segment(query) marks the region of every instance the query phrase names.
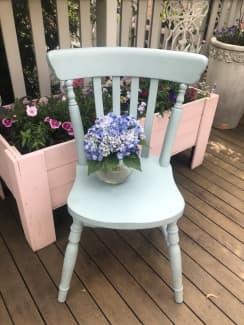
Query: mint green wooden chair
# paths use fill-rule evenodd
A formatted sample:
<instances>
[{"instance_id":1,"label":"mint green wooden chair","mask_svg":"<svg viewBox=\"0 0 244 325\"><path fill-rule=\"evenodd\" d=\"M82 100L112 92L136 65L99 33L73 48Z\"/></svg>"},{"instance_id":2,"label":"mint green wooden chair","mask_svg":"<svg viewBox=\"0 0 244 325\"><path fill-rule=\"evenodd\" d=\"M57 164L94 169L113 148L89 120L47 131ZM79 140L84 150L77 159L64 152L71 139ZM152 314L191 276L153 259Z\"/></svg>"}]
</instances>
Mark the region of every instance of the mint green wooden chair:
<instances>
[{"instance_id":1,"label":"mint green wooden chair","mask_svg":"<svg viewBox=\"0 0 244 325\"><path fill-rule=\"evenodd\" d=\"M183 215L184 205L184 200L175 183L170 162L172 147L177 127L181 117L181 111L186 85L198 81L207 64L207 58L198 54L187 53L154 49L130 48L93 48L56 50L48 52L48 61L58 79L65 81L69 103L69 110L75 136L78 156L75 181L68 198L67 204L69 213L73 218L68 244L66 249L58 298L58 302L65 302L77 256L79 243L83 227L99 227L117 229L139 229L161 227L162 231L165 236L169 251L170 263L172 272L174 296L177 303L181 303L183 298L182 273L177 221ZM103 115L103 108L101 82L101 77L112 76L112 88L113 109L115 113L120 114L120 76L132 77L131 88L130 113L136 117L137 109L139 77L150 78L150 87L145 126L146 142L150 143L150 138L158 84L159 79L170 80L180 83L179 93L170 120L160 157L149 156L149 147L143 147L141 155L142 172L134 171L125 183L118 185L109 185L101 182L94 175L88 176L85 156L83 150L83 130L82 121L72 87L72 79L83 77L92 78L94 87L96 110L97 117Z\"/></svg>"}]
</instances>

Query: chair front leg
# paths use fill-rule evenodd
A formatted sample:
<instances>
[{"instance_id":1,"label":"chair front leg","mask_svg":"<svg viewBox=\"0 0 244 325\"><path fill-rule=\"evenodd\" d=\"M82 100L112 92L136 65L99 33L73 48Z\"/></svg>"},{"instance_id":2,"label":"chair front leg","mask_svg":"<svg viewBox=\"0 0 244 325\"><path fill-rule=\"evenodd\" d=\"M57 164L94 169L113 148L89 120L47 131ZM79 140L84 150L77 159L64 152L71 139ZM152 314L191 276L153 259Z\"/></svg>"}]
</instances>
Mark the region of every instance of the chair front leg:
<instances>
[{"instance_id":1,"label":"chair front leg","mask_svg":"<svg viewBox=\"0 0 244 325\"><path fill-rule=\"evenodd\" d=\"M172 276L173 280L173 287L175 300L178 304L183 302L183 295L182 274L182 270L181 253L179 243L178 227L176 223L172 223L168 225L167 230L168 246Z\"/></svg>"},{"instance_id":2,"label":"chair front leg","mask_svg":"<svg viewBox=\"0 0 244 325\"><path fill-rule=\"evenodd\" d=\"M168 239L167 224L166 224L162 226L161 227L161 231L165 239L167 246L169 245L168 240Z\"/></svg>"},{"instance_id":3,"label":"chair front leg","mask_svg":"<svg viewBox=\"0 0 244 325\"><path fill-rule=\"evenodd\" d=\"M78 252L80 238L83 227L80 221L74 219L72 226L71 224L71 229L69 237L69 241L66 248L64 259L63 267L62 271L61 280L59 288L58 299L59 302L65 302L70 285L71 280L76 261Z\"/></svg>"}]
</instances>

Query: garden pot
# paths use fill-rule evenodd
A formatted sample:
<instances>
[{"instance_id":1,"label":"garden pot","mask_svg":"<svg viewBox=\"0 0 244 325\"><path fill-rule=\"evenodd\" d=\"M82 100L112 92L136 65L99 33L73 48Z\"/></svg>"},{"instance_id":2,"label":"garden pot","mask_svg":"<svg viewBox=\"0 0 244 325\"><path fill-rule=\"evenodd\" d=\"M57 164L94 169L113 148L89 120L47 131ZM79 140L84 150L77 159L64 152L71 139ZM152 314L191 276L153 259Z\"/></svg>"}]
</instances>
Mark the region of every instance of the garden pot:
<instances>
[{"instance_id":1,"label":"garden pot","mask_svg":"<svg viewBox=\"0 0 244 325\"><path fill-rule=\"evenodd\" d=\"M244 71L244 46L232 45L219 41L214 37L211 40L209 55L209 62L207 74L207 83L211 85L216 84L218 93L220 97L213 125L217 128L228 129L236 128L244 112L244 93L243 89Z\"/></svg>"},{"instance_id":2,"label":"garden pot","mask_svg":"<svg viewBox=\"0 0 244 325\"><path fill-rule=\"evenodd\" d=\"M38 250L50 244L56 240L53 216L53 209L66 204L68 194L74 181L75 175L75 169L77 158L75 144L74 140L62 143L45 148L23 155L13 146L11 146L0 134L0 176L4 181L12 193L16 200L25 236L29 244L33 250ZM173 148L172 155L178 153L187 149L194 148L191 163L191 169L199 166L203 161L206 148L219 96L213 93L210 97L199 99L183 105L182 117L177 132ZM159 155L170 116L170 112L165 112L163 117L155 115L153 125L150 147L151 154ZM3 196L0 182L0 196Z\"/></svg>"}]
</instances>

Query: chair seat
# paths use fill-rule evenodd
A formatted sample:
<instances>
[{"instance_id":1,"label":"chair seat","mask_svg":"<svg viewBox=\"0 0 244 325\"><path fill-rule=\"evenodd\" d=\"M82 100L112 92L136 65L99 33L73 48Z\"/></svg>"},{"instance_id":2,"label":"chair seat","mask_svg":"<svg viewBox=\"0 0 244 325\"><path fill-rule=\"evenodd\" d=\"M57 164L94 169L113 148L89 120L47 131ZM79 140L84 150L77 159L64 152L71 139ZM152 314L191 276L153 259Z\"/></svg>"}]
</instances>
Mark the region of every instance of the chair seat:
<instances>
[{"instance_id":1,"label":"chair seat","mask_svg":"<svg viewBox=\"0 0 244 325\"><path fill-rule=\"evenodd\" d=\"M175 183L171 166L161 167L158 162L158 157L141 158L142 172L134 170L127 180L123 183L118 185L109 185L97 179L96 175L87 176L87 166L83 166L77 165L76 178L67 202L69 212L74 218L78 218L84 225L120 229L135 229L152 228L175 221L182 216L185 204L184 200Z\"/></svg>"}]
</instances>

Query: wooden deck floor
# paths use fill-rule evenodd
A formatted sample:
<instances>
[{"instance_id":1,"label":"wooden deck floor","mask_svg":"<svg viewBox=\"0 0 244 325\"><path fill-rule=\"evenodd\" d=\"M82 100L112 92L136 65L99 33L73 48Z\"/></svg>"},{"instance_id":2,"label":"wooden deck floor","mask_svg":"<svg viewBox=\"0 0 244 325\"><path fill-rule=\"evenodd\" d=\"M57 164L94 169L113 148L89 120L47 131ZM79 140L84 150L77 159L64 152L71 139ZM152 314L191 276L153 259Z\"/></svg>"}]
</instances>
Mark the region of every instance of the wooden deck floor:
<instances>
[{"instance_id":1,"label":"wooden deck floor","mask_svg":"<svg viewBox=\"0 0 244 325\"><path fill-rule=\"evenodd\" d=\"M244 188L244 122L235 130L221 131L213 129L204 164L192 172L188 167L188 152L174 158L175 176L187 203L184 216L179 222L183 263L184 285L184 303L178 306L173 302L168 257L163 239L158 229L143 231L135 231L85 230L83 236L70 294L66 304L57 304L56 297L65 246L71 220L67 215L65 207L56 211L57 243L34 254L25 241L13 198L9 195L6 200L0 202L0 324L53 324L57 325L84 324L155 324L233 324L244 324L244 309L242 304L244 296L243 278L244 274L243 258L244 254L243 244Z\"/></svg>"}]
</instances>

